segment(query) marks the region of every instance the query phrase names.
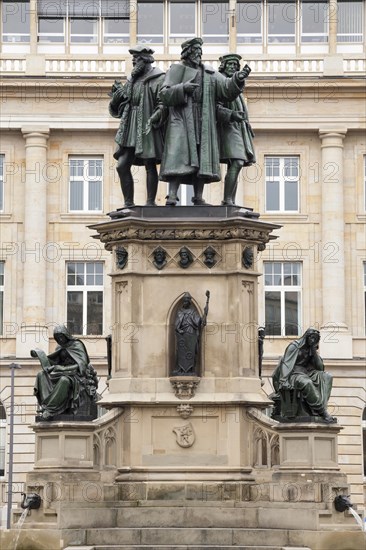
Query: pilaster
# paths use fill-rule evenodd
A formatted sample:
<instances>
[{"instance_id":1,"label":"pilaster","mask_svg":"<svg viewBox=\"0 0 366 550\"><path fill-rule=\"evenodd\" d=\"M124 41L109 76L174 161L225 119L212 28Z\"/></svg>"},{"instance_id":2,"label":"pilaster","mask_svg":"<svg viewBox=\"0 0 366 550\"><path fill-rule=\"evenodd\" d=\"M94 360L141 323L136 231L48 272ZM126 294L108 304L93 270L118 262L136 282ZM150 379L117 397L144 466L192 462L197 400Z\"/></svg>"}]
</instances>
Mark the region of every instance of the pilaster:
<instances>
[{"instance_id":1,"label":"pilaster","mask_svg":"<svg viewBox=\"0 0 366 550\"><path fill-rule=\"evenodd\" d=\"M344 226L343 168L343 143L347 130L344 128L331 130L319 130L321 142L322 160L321 164L322 184L322 247L325 253L322 259L322 298L323 302L322 309L322 324L321 328L323 332L322 350L324 357L352 357L352 340L346 322L345 291L345 259Z\"/></svg>"},{"instance_id":2,"label":"pilaster","mask_svg":"<svg viewBox=\"0 0 366 550\"><path fill-rule=\"evenodd\" d=\"M42 343L42 348L47 350L48 342L46 324L46 260L43 254L47 236L47 142L49 135L49 128L23 128L22 131L25 141L26 156L24 186L25 203L24 222L24 253L22 258L23 272L23 303L21 325L21 329L18 333L17 338L16 351L17 357L29 357L30 348L37 347Z\"/></svg>"}]
</instances>

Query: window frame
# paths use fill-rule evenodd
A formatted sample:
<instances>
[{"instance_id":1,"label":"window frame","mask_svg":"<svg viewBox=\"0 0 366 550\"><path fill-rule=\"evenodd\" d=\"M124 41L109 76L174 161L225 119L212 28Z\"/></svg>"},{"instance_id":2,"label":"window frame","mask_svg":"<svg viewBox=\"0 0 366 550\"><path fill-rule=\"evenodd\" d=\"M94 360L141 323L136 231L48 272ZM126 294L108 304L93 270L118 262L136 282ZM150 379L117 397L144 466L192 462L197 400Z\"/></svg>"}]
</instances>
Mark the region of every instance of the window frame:
<instances>
[{"instance_id":1,"label":"window frame","mask_svg":"<svg viewBox=\"0 0 366 550\"><path fill-rule=\"evenodd\" d=\"M299 0L300 22L299 34L300 33L299 39L301 45L328 44L329 42L329 0L324 0L320 2L312 2L301 0ZM326 32L322 33L303 33L303 22L304 24L303 15L303 6L304 4L320 6L325 4L326 7L324 17L324 23ZM321 36L325 38L322 40L303 40L303 37L310 37L312 36L317 37Z\"/></svg>"},{"instance_id":2,"label":"window frame","mask_svg":"<svg viewBox=\"0 0 366 550\"><path fill-rule=\"evenodd\" d=\"M193 38L198 35L197 30L198 21L197 12L197 2L187 0L182 2L177 1L173 2L169 1L167 3L166 13L167 21L168 34L167 38L169 45L178 44L180 45L183 41ZM184 33L172 33L171 28L171 24L172 20L171 15L172 8L171 8L173 4L188 4L193 5L194 15L194 30L192 34Z\"/></svg>"},{"instance_id":3,"label":"window frame","mask_svg":"<svg viewBox=\"0 0 366 550\"><path fill-rule=\"evenodd\" d=\"M83 213L100 215L103 211L103 200L104 178L104 155L98 155L94 156L92 155L68 155L68 212L71 214ZM83 181L83 209L71 209L71 182ZM91 181L101 181L100 198L100 208L96 209L89 209L89 203L90 187L89 185ZM89 173L88 163L91 161L96 161L101 160L101 175L100 179L91 179L85 177L85 173ZM79 161L83 161L84 165L83 170L83 176L79 178L71 178L71 160Z\"/></svg>"},{"instance_id":4,"label":"window frame","mask_svg":"<svg viewBox=\"0 0 366 550\"><path fill-rule=\"evenodd\" d=\"M86 3L85 8L89 8L85 15L83 11L72 10L69 0L65 0L65 9L58 13L56 8L47 15L42 12L38 11L37 16L37 42L41 44L66 44L67 46L88 45L112 44L129 43L129 33L105 33L105 21L113 19L117 21L124 20L130 21L130 11L119 10L119 7L129 4L127 0L117 5L117 13L112 11L110 13L105 8L104 0L93 0L89 5ZM54 20L63 20L63 33L39 33L39 21L42 19ZM91 20L95 21L95 29L92 34L76 33L72 31L72 22L77 20ZM58 40L54 41L41 39L43 35L49 37L53 36L58 37L62 36L64 40ZM95 5L98 1L98 8L97 13L90 12L91 5ZM114 40L110 39L106 40L109 35L121 37L122 41L118 38ZM112 4L113 5L114 0L109 0ZM92 40L86 38L92 36ZM81 39L85 36L85 40Z\"/></svg>"},{"instance_id":5,"label":"window frame","mask_svg":"<svg viewBox=\"0 0 366 550\"><path fill-rule=\"evenodd\" d=\"M337 45L350 44L362 44L364 39L365 31L364 23L365 17L365 2L361 0L353 0L354 3L360 4L361 8L361 13L357 20L360 21L361 29L361 33L350 33L352 32L344 33L339 32L340 23L340 19L342 15L340 8L340 4L350 4L349 0L338 0L337 5L337 20L338 24L337 27L337 35L336 37ZM359 36L359 40L340 40L339 37L349 37L351 36Z\"/></svg>"},{"instance_id":6,"label":"window frame","mask_svg":"<svg viewBox=\"0 0 366 550\"><path fill-rule=\"evenodd\" d=\"M75 260L66 262L66 315L67 325L70 329L72 333L78 336L103 336L105 322L104 315L104 291L105 269L104 261L83 261ZM88 332L88 292L102 292L102 329L100 334L92 333ZM81 292L83 300L82 307L82 333L80 334L76 333L70 326L71 322L68 315L68 292ZM102 284L98 285L87 285L87 264L100 264L102 267ZM84 284L69 284L68 279L69 274L68 267L73 264L83 264L84 266L83 274L84 278Z\"/></svg>"},{"instance_id":7,"label":"window frame","mask_svg":"<svg viewBox=\"0 0 366 550\"><path fill-rule=\"evenodd\" d=\"M303 263L299 261L292 262L288 261L269 261L265 260L263 263L263 274L264 307L264 316L267 335L273 337L296 337L302 334L302 298L303 276ZM280 292L280 334L272 334L269 328L266 315L266 296L268 292ZM286 292L297 292L298 296L297 327L297 334L287 334L286 327ZM281 284L274 284L272 285L266 284L266 274L265 269L268 264L272 265L277 264L281 264ZM296 264L299 268L298 271L299 283L296 285L292 284L288 285L283 284L286 274L284 272L284 265ZM291 276L294 275L292 271Z\"/></svg>"},{"instance_id":8,"label":"window frame","mask_svg":"<svg viewBox=\"0 0 366 550\"><path fill-rule=\"evenodd\" d=\"M264 174L265 180L264 184L265 212L267 214L300 214L300 189L301 179L300 162L301 158L300 155L268 155L270 154L264 156ZM271 180L274 182L278 181L279 187L279 205L278 209L269 209L267 205L268 201L267 194L267 187ZM294 180L297 184L297 209L285 209L286 201L286 182ZM272 178L267 176L267 159L279 159L279 173L278 180L272 176ZM286 159L297 159L297 178L289 176L285 177L285 163Z\"/></svg>"},{"instance_id":9,"label":"window frame","mask_svg":"<svg viewBox=\"0 0 366 550\"><path fill-rule=\"evenodd\" d=\"M235 15L236 19L236 31L237 29L236 37L237 45L241 44L250 45L264 44L264 32L265 10L264 1L255 1L237 0L236 5ZM241 11L240 6L244 5L249 4L256 5L260 6L260 33L243 33L239 32L238 27L238 17L240 20L240 15ZM257 40L241 40L239 39L247 37L249 38L254 36L260 38Z\"/></svg>"},{"instance_id":10,"label":"window frame","mask_svg":"<svg viewBox=\"0 0 366 550\"><path fill-rule=\"evenodd\" d=\"M4 32L4 11L5 7L3 3L0 7L1 29L1 39L2 43L7 44L30 44L31 38L31 29L30 20L31 22L30 13L30 0L18 0L17 5L23 13L23 6L27 4L29 6L25 8L23 16L27 14L29 19L28 24L29 22L29 32L25 33ZM4 37L9 37L7 36L20 37L20 40L5 40ZM27 37L27 40L22 40L21 36L22 37Z\"/></svg>"}]
</instances>

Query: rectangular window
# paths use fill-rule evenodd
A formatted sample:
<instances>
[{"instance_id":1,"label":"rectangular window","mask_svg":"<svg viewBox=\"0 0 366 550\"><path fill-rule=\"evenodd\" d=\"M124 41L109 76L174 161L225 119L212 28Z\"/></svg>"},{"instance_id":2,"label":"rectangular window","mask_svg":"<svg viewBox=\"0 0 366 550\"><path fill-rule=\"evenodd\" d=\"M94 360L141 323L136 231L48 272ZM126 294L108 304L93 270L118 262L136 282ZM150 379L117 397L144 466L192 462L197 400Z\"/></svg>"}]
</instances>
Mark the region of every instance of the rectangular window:
<instances>
[{"instance_id":1,"label":"rectangular window","mask_svg":"<svg viewBox=\"0 0 366 550\"><path fill-rule=\"evenodd\" d=\"M262 43L262 25L263 5L260 0L258 1L251 1L239 0L236 6L237 41L239 43Z\"/></svg>"},{"instance_id":2,"label":"rectangular window","mask_svg":"<svg viewBox=\"0 0 366 550\"><path fill-rule=\"evenodd\" d=\"M328 12L328 0L320 0L316 2L313 0L302 0L301 5L301 43L319 43L328 41L328 23L329 19Z\"/></svg>"},{"instance_id":3,"label":"rectangular window","mask_svg":"<svg viewBox=\"0 0 366 550\"><path fill-rule=\"evenodd\" d=\"M74 18L70 20L70 43L82 43L95 44L97 43L98 35L97 28L98 30L98 20L96 19Z\"/></svg>"},{"instance_id":4,"label":"rectangular window","mask_svg":"<svg viewBox=\"0 0 366 550\"><path fill-rule=\"evenodd\" d=\"M195 36L196 34L196 11L195 2L191 0L182 1L176 0L171 0L169 4L169 41L172 43L176 43L180 44L186 40Z\"/></svg>"},{"instance_id":5,"label":"rectangular window","mask_svg":"<svg viewBox=\"0 0 366 550\"><path fill-rule=\"evenodd\" d=\"M268 30L268 43L295 43L296 11L296 2L287 0L286 2L268 0L267 8Z\"/></svg>"},{"instance_id":6,"label":"rectangular window","mask_svg":"<svg viewBox=\"0 0 366 550\"><path fill-rule=\"evenodd\" d=\"M4 334L3 333L3 313L4 293L4 272L5 262L1 261L0 264L0 335Z\"/></svg>"},{"instance_id":7,"label":"rectangular window","mask_svg":"<svg viewBox=\"0 0 366 550\"><path fill-rule=\"evenodd\" d=\"M202 36L204 43L227 43L229 36L229 2L212 2L212 0L202 0Z\"/></svg>"},{"instance_id":8,"label":"rectangular window","mask_svg":"<svg viewBox=\"0 0 366 550\"><path fill-rule=\"evenodd\" d=\"M299 157L292 157L265 157L266 181L266 192L265 190L266 203L265 208L266 212L299 212Z\"/></svg>"},{"instance_id":9,"label":"rectangular window","mask_svg":"<svg viewBox=\"0 0 366 550\"><path fill-rule=\"evenodd\" d=\"M3 42L18 43L26 43L30 41L30 4L29 0L17 0L8 1L4 0L2 3L2 38Z\"/></svg>"},{"instance_id":10,"label":"rectangular window","mask_svg":"<svg viewBox=\"0 0 366 550\"><path fill-rule=\"evenodd\" d=\"M164 4L161 0L157 2L138 2L137 7L137 37L138 43L144 43L161 44L164 40Z\"/></svg>"},{"instance_id":11,"label":"rectangular window","mask_svg":"<svg viewBox=\"0 0 366 550\"><path fill-rule=\"evenodd\" d=\"M337 28L337 39L338 43L361 43L363 40L363 4L362 0L351 1L347 0L338 0L337 5L337 19L338 23Z\"/></svg>"},{"instance_id":12,"label":"rectangular window","mask_svg":"<svg viewBox=\"0 0 366 550\"><path fill-rule=\"evenodd\" d=\"M38 26L38 40L43 43L58 42L65 42L65 29L69 23L70 43L82 43L95 44L98 40L98 33L99 21L102 20L104 27L104 43L120 43L129 42L129 25L130 5L128 0L37 0Z\"/></svg>"},{"instance_id":13,"label":"rectangular window","mask_svg":"<svg viewBox=\"0 0 366 550\"><path fill-rule=\"evenodd\" d=\"M50 2L49 0L38 0L37 3L38 27L38 41L41 43L60 43L64 42L65 36L65 23L67 11L67 6L66 1L58 0Z\"/></svg>"},{"instance_id":14,"label":"rectangular window","mask_svg":"<svg viewBox=\"0 0 366 550\"><path fill-rule=\"evenodd\" d=\"M129 18L113 19L106 18L104 21L104 44L117 43L129 43L129 25L130 23Z\"/></svg>"},{"instance_id":15,"label":"rectangular window","mask_svg":"<svg viewBox=\"0 0 366 550\"><path fill-rule=\"evenodd\" d=\"M265 316L266 334L274 336L295 336L301 333L300 319L301 301L301 262L264 262L265 307Z\"/></svg>"},{"instance_id":16,"label":"rectangular window","mask_svg":"<svg viewBox=\"0 0 366 550\"><path fill-rule=\"evenodd\" d=\"M102 211L102 192L103 170L103 159L97 158L69 158L69 210L72 212L98 212Z\"/></svg>"},{"instance_id":17,"label":"rectangular window","mask_svg":"<svg viewBox=\"0 0 366 550\"><path fill-rule=\"evenodd\" d=\"M80 335L100 335L103 331L103 262L67 262L67 323L70 330L73 334Z\"/></svg>"},{"instance_id":18,"label":"rectangular window","mask_svg":"<svg viewBox=\"0 0 366 550\"><path fill-rule=\"evenodd\" d=\"M4 211L4 165L5 155L0 154L0 212Z\"/></svg>"}]
</instances>

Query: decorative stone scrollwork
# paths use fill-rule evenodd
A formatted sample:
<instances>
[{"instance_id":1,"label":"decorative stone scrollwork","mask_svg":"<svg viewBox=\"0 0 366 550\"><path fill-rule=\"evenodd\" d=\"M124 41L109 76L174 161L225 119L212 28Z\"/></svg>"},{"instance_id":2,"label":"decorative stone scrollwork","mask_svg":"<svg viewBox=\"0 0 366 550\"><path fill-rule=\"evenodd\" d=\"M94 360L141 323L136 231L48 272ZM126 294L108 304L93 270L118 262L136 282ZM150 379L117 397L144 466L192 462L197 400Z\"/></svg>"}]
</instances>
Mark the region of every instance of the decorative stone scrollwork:
<instances>
[{"instance_id":1,"label":"decorative stone scrollwork","mask_svg":"<svg viewBox=\"0 0 366 550\"><path fill-rule=\"evenodd\" d=\"M193 406L187 403L185 404L181 404L176 407L178 413L182 418L186 419L192 414L194 409Z\"/></svg>"},{"instance_id":2,"label":"decorative stone scrollwork","mask_svg":"<svg viewBox=\"0 0 366 550\"><path fill-rule=\"evenodd\" d=\"M171 377L170 380L176 397L180 399L191 399L195 394L198 385L200 381L200 377Z\"/></svg>"},{"instance_id":3,"label":"decorative stone scrollwork","mask_svg":"<svg viewBox=\"0 0 366 550\"><path fill-rule=\"evenodd\" d=\"M266 244L269 240L270 229L266 230L262 230L258 228L246 228L233 226L225 228L200 229L194 228L181 228L169 227L152 229L148 228L141 228L128 227L116 230L104 230L98 228L101 242L107 245L106 247L110 248L112 243L127 240L199 240L221 240L242 239L258 242L257 246L258 250L264 250Z\"/></svg>"}]
</instances>

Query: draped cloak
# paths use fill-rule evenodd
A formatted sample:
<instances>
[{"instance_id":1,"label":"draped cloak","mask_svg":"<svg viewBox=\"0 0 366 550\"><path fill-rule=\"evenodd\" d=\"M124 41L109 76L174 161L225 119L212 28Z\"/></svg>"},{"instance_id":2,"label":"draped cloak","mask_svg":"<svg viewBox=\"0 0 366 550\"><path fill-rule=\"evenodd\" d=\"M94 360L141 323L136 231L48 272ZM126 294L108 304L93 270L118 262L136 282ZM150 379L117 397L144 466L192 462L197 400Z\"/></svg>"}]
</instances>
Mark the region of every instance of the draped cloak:
<instances>
[{"instance_id":1,"label":"draped cloak","mask_svg":"<svg viewBox=\"0 0 366 550\"><path fill-rule=\"evenodd\" d=\"M131 140L129 136L134 135L134 139L135 157L133 163L135 165L143 165L147 159L154 159L156 163L160 163L162 157L163 147L163 137L162 128L152 128L150 132L145 131L148 120L160 103L159 96L160 87L164 79L164 73L159 68L155 67L142 77L134 82L129 77L123 87L123 96L114 95L109 104L109 111L112 116L116 118L120 118L120 124L115 139L117 147L114 157L117 161L124 147L129 147Z\"/></svg>"},{"instance_id":2,"label":"draped cloak","mask_svg":"<svg viewBox=\"0 0 366 550\"><path fill-rule=\"evenodd\" d=\"M182 63L171 65L166 75L160 94L161 101L169 110L165 139L165 143L160 172L160 180L167 181L179 178L182 183L194 183L198 180L207 183L221 181L219 147L216 120L216 108L217 102L232 101L240 94L244 83L238 80L234 74L231 78L227 78L206 64L195 69ZM184 92L184 83L189 81L199 81L201 88L201 98L200 121L195 119L192 98ZM198 78L198 72L202 70L202 78Z\"/></svg>"},{"instance_id":3,"label":"draped cloak","mask_svg":"<svg viewBox=\"0 0 366 550\"><path fill-rule=\"evenodd\" d=\"M81 393L85 386L87 370L89 363L89 357L86 349L83 343L79 340L71 337L66 327L57 327L56 332L64 334L68 339L66 343L57 346L55 352L47 356L42 351L37 349L32 351L32 355L36 356L40 359L43 370L37 374L34 389L34 393L43 411L47 411L52 416L70 411L71 412L76 411L80 404ZM78 367L71 372L66 369L72 366ZM56 373L52 366L58 366Z\"/></svg>"},{"instance_id":4,"label":"draped cloak","mask_svg":"<svg viewBox=\"0 0 366 550\"><path fill-rule=\"evenodd\" d=\"M220 161L226 163L232 159L244 160L244 166L250 166L256 162L253 141L254 135L249 122L248 113L243 97L240 95L234 100L217 106L218 131L219 135ZM244 112L244 120L240 122L230 120L232 111L239 111Z\"/></svg>"},{"instance_id":5,"label":"draped cloak","mask_svg":"<svg viewBox=\"0 0 366 550\"><path fill-rule=\"evenodd\" d=\"M272 376L274 388L276 392L280 392L285 382L288 383L291 389L298 389L303 395L307 404L314 413L323 413L327 406L332 387L332 376L328 373L324 371L324 363L319 355L314 356L310 356L307 342L307 338L313 329L308 329L300 339L295 340L288 345L283 356L280 360Z\"/></svg>"}]
</instances>

